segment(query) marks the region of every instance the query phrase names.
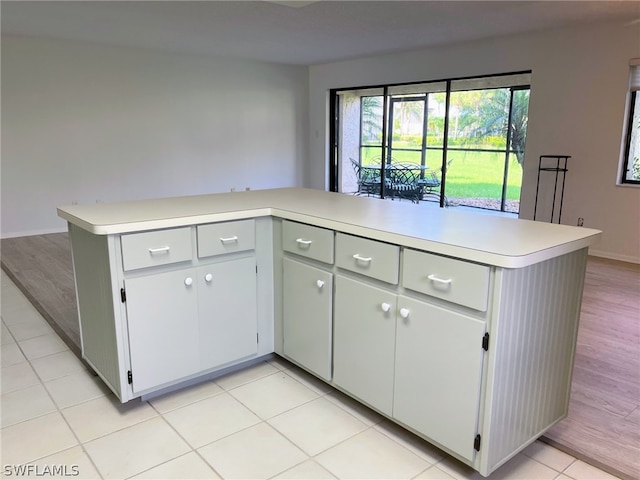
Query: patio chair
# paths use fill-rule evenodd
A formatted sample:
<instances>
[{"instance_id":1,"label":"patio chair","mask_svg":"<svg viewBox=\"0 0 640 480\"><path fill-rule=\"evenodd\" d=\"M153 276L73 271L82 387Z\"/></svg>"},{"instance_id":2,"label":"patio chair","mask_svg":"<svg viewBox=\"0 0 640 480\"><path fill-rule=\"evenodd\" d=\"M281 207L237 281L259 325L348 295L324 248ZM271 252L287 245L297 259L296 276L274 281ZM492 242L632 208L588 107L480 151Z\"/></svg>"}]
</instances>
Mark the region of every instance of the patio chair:
<instances>
[{"instance_id":1,"label":"patio chair","mask_svg":"<svg viewBox=\"0 0 640 480\"><path fill-rule=\"evenodd\" d=\"M439 201L440 197L441 176L442 168L434 170L434 169L424 171L424 178L420 181L423 186L423 196L433 196L438 198ZM447 198L445 195L444 200L445 207L450 205ZM447 171L453 159L452 159L447 162L445 171Z\"/></svg>"},{"instance_id":2,"label":"patio chair","mask_svg":"<svg viewBox=\"0 0 640 480\"><path fill-rule=\"evenodd\" d=\"M408 199L415 203L419 203L423 196L424 190L424 186L421 172L423 171L422 166L410 164L392 164L388 168L387 173L389 182L387 192L392 199Z\"/></svg>"},{"instance_id":3,"label":"patio chair","mask_svg":"<svg viewBox=\"0 0 640 480\"><path fill-rule=\"evenodd\" d=\"M356 174L358 189L356 195L366 194L368 196L373 195L380 196L380 190L381 182L379 168L363 166L359 162L352 158L349 158Z\"/></svg>"},{"instance_id":4,"label":"patio chair","mask_svg":"<svg viewBox=\"0 0 640 480\"><path fill-rule=\"evenodd\" d=\"M424 178L420 181L424 189L424 195L437 195L439 198L440 192L441 181L438 175L436 170L426 170L424 174Z\"/></svg>"}]
</instances>

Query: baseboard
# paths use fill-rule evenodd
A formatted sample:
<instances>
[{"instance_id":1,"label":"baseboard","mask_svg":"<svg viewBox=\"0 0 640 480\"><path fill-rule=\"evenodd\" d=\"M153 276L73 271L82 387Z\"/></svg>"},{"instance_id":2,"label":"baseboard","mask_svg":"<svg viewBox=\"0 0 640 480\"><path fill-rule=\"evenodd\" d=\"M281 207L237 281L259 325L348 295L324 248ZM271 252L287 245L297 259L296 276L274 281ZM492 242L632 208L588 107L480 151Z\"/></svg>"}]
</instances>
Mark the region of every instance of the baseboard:
<instances>
[{"instance_id":1,"label":"baseboard","mask_svg":"<svg viewBox=\"0 0 640 480\"><path fill-rule=\"evenodd\" d=\"M589 255L593 256L598 257L621 261L631 263L640 264L640 257L637 257L625 255L621 255L609 252L597 250L590 248L589 251Z\"/></svg>"},{"instance_id":2,"label":"baseboard","mask_svg":"<svg viewBox=\"0 0 640 480\"><path fill-rule=\"evenodd\" d=\"M0 236L0 239L21 237L41 235L59 233L66 233L68 229L64 228L54 228L56 229L33 230L17 232L11 232L7 233L3 232Z\"/></svg>"}]
</instances>

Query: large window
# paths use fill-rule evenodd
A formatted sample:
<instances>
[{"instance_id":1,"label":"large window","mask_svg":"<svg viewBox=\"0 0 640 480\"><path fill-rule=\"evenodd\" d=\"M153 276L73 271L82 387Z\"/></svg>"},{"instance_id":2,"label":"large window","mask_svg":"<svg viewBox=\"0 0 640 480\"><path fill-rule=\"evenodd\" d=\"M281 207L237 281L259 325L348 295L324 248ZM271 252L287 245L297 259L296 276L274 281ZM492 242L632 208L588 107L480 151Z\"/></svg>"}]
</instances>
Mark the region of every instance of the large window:
<instances>
[{"instance_id":1,"label":"large window","mask_svg":"<svg viewBox=\"0 0 640 480\"><path fill-rule=\"evenodd\" d=\"M625 138L623 144L623 150L621 174L621 183L626 184L640 184L640 77L640 65L631 65L629 101L627 108L627 116L625 128ZM640 58L637 62L640 63Z\"/></svg>"},{"instance_id":2,"label":"large window","mask_svg":"<svg viewBox=\"0 0 640 480\"><path fill-rule=\"evenodd\" d=\"M344 193L376 195L394 198L403 195L416 203L429 200L439 201L441 206L462 205L518 213L528 114L530 72L473 78L333 91L336 116L332 167L335 183L331 188ZM403 191L393 184L401 168L414 171L412 176L402 175ZM418 185L414 191L409 183Z\"/></svg>"}]
</instances>

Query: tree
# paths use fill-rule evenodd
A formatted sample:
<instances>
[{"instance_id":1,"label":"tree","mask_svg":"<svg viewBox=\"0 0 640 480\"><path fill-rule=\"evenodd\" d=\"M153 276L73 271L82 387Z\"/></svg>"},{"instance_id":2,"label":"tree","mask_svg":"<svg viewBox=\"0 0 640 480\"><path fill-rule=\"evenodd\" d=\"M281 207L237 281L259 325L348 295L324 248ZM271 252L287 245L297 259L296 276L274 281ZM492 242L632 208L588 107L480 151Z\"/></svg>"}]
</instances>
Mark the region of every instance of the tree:
<instances>
[{"instance_id":1,"label":"tree","mask_svg":"<svg viewBox=\"0 0 640 480\"><path fill-rule=\"evenodd\" d=\"M382 96L365 96L361 98L362 139L366 143L375 140L380 140L378 138L382 131Z\"/></svg>"},{"instance_id":2,"label":"tree","mask_svg":"<svg viewBox=\"0 0 640 480\"><path fill-rule=\"evenodd\" d=\"M513 92L512 115L511 113L510 135L511 143L510 148L515 154L519 164L523 165L528 122L529 90L518 90Z\"/></svg>"},{"instance_id":3,"label":"tree","mask_svg":"<svg viewBox=\"0 0 640 480\"><path fill-rule=\"evenodd\" d=\"M423 129L422 120L423 122L424 108L424 100L412 101L397 101L393 103L394 107L393 115L395 120L394 125L394 131L401 135L414 133L421 134ZM417 125L417 132L415 127L412 131L411 127L416 125Z\"/></svg>"},{"instance_id":4,"label":"tree","mask_svg":"<svg viewBox=\"0 0 640 480\"><path fill-rule=\"evenodd\" d=\"M513 90L513 102L511 102L511 89L506 88L483 90L471 92L459 92L456 104L460 110L458 129L458 134L463 143L483 144L488 137L505 137L508 130L510 141L509 150L515 154L519 164L523 166L528 117L529 89ZM509 126L509 111L511 107L511 120Z\"/></svg>"}]
</instances>

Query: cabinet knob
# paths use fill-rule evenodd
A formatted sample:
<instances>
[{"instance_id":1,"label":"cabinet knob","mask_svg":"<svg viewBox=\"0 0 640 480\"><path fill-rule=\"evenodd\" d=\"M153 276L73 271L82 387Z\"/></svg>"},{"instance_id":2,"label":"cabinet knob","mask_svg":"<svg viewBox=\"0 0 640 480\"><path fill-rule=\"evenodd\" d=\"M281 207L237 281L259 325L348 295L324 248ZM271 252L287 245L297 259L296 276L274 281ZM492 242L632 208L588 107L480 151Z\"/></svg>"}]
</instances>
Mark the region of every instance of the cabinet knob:
<instances>
[{"instance_id":1,"label":"cabinet knob","mask_svg":"<svg viewBox=\"0 0 640 480\"><path fill-rule=\"evenodd\" d=\"M400 316L405 319L409 317L410 313L410 310L406 308L401 308L400 311Z\"/></svg>"},{"instance_id":2,"label":"cabinet knob","mask_svg":"<svg viewBox=\"0 0 640 480\"><path fill-rule=\"evenodd\" d=\"M214 276L210 273L207 273L204 278L207 283L210 283L212 281L213 277Z\"/></svg>"},{"instance_id":3,"label":"cabinet knob","mask_svg":"<svg viewBox=\"0 0 640 480\"><path fill-rule=\"evenodd\" d=\"M193 279L191 277L187 277L184 281L185 285L187 286L191 286L193 283Z\"/></svg>"},{"instance_id":4,"label":"cabinet knob","mask_svg":"<svg viewBox=\"0 0 640 480\"><path fill-rule=\"evenodd\" d=\"M391 305L388 303L384 302L381 304L381 308L383 312L389 312L391 308Z\"/></svg>"},{"instance_id":5,"label":"cabinet knob","mask_svg":"<svg viewBox=\"0 0 640 480\"><path fill-rule=\"evenodd\" d=\"M325 283L323 280L317 280L316 284L319 289L322 289Z\"/></svg>"}]
</instances>

